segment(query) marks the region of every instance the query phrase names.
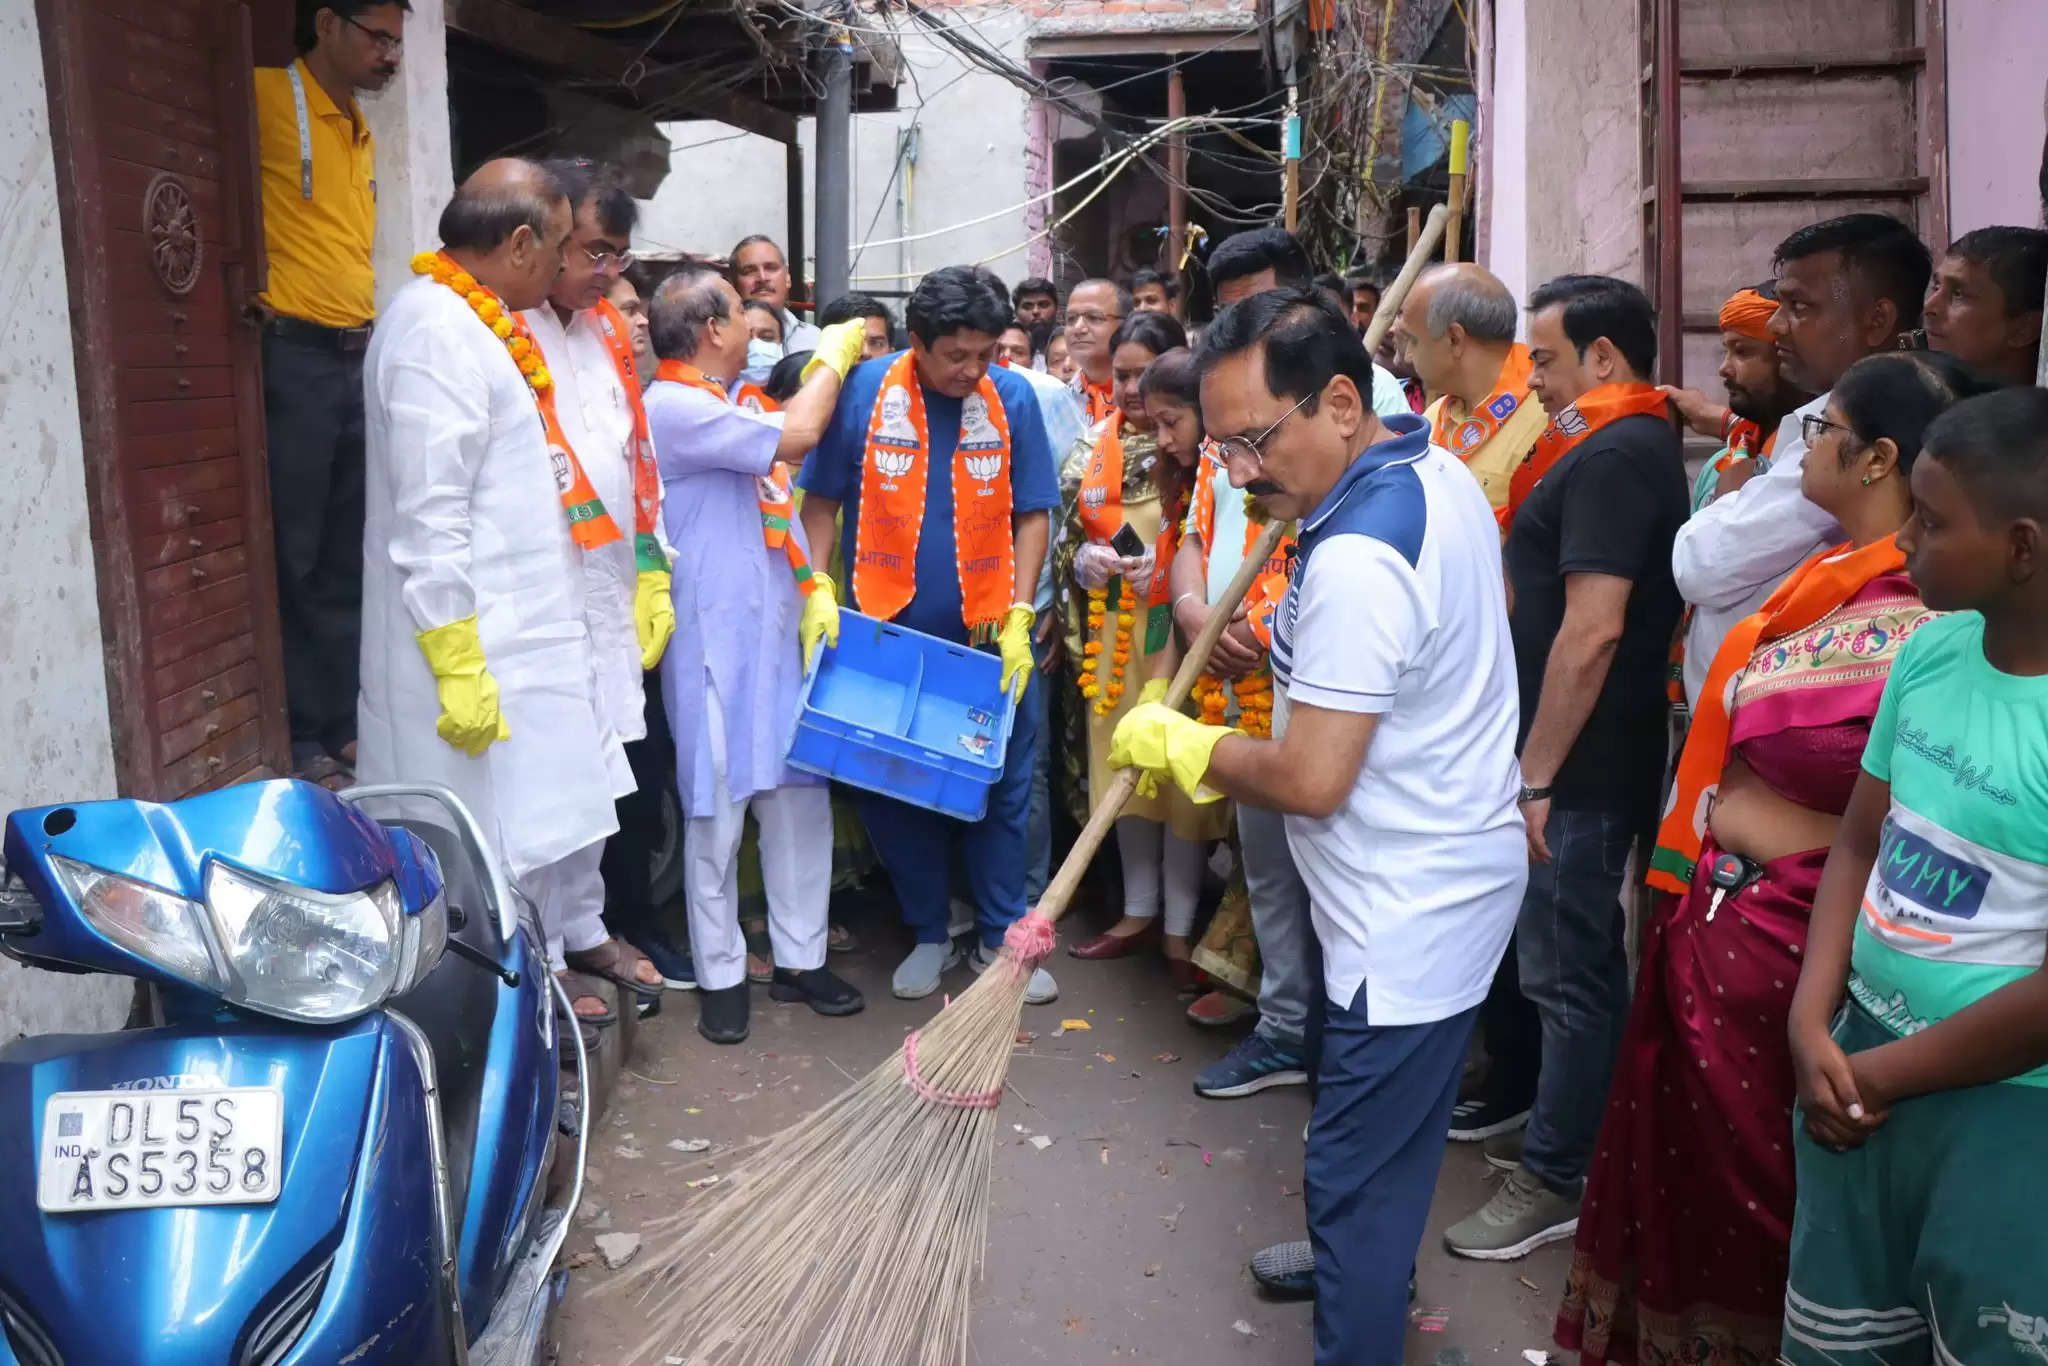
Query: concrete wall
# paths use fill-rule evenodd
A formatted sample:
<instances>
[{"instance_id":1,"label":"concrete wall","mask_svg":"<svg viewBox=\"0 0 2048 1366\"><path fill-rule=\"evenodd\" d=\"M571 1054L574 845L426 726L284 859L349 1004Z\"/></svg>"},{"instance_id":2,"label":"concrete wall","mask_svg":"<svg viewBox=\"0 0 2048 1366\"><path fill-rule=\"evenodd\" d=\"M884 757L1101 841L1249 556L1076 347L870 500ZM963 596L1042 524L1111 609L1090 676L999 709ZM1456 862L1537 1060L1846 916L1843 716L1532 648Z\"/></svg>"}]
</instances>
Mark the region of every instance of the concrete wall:
<instances>
[{"instance_id":1,"label":"concrete wall","mask_svg":"<svg viewBox=\"0 0 2048 1366\"><path fill-rule=\"evenodd\" d=\"M411 278L410 257L438 245L438 217L454 193L443 0L414 0L405 23L406 44L398 78L386 89L360 101L377 146L378 223L373 257L379 309Z\"/></svg>"},{"instance_id":2,"label":"concrete wall","mask_svg":"<svg viewBox=\"0 0 2048 1366\"><path fill-rule=\"evenodd\" d=\"M1490 267L1524 300L1531 288L1559 274L1574 271L1606 273L1641 282L1636 0L1496 0L1492 95L1488 111L1492 143L1487 240Z\"/></svg>"},{"instance_id":3,"label":"concrete wall","mask_svg":"<svg viewBox=\"0 0 2048 1366\"><path fill-rule=\"evenodd\" d=\"M1025 214L1028 98L1002 78L969 67L954 53L914 27L902 31L901 47L909 68L895 113L858 115L854 120L851 219L855 288L874 291L907 289L924 271L946 264L983 262L1011 283L1027 273ZM785 237L787 213L784 149L776 143L713 122L666 124L673 148L670 176L655 199L645 204L636 242L643 247L722 254L750 232ZM1021 63L1026 18L1013 8L947 11L947 22L972 24L983 40ZM799 129L806 165L807 243L815 244L814 120L805 119ZM901 133L915 125L920 129L915 164L890 184ZM862 245L947 229L991 214L988 220L907 244ZM907 228L898 226L898 190L906 191Z\"/></svg>"},{"instance_id":4,"label":"concrete wall","mask_svg":"<svg viewBox=\"0 0 2048 1366\"><path fill-rule=\"evenodd\" d=\"M60 235L46 90L32 0L0 2L0 230L0 465L10 476L0 483L0 542L15 548L0 583L0 634L9 654L0 675L0 810L60 800L105 798L116 791L86 494L62 240ZM28 1033L115 1028L126 1014L131 987L125 979L32 973L0 959L0 1043Z\"/></svg>"},{"instance_id":5,"label":"concrete wall","mask_svg":"<svg viewBox=\"0 0 2048 1366\"><path fill-rule=\"evenodd\" d=\"M2038 176L2048 112L2048 16L2039 0L1947 0L1950 223L1955 235L1986 225L2038 225L2043 220Z\"/></svg>"}]
</instances>

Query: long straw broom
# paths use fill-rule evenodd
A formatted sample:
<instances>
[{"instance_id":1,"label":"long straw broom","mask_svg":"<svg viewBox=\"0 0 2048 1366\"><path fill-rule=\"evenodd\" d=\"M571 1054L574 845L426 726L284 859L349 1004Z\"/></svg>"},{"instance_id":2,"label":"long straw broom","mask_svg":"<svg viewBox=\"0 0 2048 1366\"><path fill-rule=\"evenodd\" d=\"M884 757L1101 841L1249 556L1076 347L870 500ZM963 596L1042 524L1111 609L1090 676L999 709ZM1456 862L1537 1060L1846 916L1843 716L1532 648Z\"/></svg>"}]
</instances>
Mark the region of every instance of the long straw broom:
<instances>
[{"instance_id":1,"label":"long straw broom","mask_svg":"<svg viewBox=\"0 0 2048 1366\"><path fill-rule=\"evenodd\" d=\"M771 1138L705 1195L646 1228L651 1240L673 1238L613 1286L654 1300L634 1361L684 1360L691 1366L950 1366L965 1361L970 1302L986 1250L996 1119L1031 973L1055 948L1054 925L1066 910L1092 858L1138 785L1138 770L1118 772L1033 912L1011 928L998 961L877 1068L818 1110ZM1275 521L1251 550L1176 671L1165 701L1181 706L1245 594L1289 528ZM1372 353L1443 232L1444 209L1438 207L1367 331L1366 349Z\"/></svg>"}]
</instances>

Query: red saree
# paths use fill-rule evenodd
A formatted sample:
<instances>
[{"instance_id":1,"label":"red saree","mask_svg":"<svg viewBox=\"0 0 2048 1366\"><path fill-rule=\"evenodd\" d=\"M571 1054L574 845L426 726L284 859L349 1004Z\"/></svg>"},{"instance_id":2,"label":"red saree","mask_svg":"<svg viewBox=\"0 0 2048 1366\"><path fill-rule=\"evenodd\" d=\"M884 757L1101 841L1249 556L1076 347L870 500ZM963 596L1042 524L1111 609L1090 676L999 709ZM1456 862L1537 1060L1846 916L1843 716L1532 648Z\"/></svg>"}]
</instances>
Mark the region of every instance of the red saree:
<instances>
[{"instance_id":1,"label":"red saree","mask_svg":"<svg viewBox=\"0 0 2048 1366\"><path fill-rule=\"evenodd\" d=\"M1709 834L1685 896L1667 896L1646 930L1637 984L1582 1207L1573 1263L1554 1332L1559 1346L1581 1353L1581 1366L1768 1366L1778 1360L1794 1195L1791 1112L1795 1091L1786 1039L1787 1014L1800 969L1811 903L1829 850L1795 852L1767 863L1762 878L1709 913L1713 890L1707 871L1718 847ZM1760 780L1793 803L1838 814L1845 808L1889 666L1903 640L1929 615L1904 575L1884 573L1809 628L1760 644L1733 685L1728 742Z\"/></svg>"}]
</instances>

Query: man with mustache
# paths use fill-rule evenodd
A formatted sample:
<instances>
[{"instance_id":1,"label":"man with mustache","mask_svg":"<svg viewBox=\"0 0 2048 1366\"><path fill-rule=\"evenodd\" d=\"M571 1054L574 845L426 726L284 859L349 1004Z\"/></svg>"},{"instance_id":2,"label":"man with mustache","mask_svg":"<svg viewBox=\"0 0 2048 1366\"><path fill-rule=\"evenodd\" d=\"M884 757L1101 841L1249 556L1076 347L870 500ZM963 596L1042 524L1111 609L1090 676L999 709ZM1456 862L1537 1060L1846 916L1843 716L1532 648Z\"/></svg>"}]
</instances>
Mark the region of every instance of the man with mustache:
<instances>
[{"instance_id":1,"label":"man with mustache","mask_svg":"<svg viewBox=\"0 0 2048 1366\"><path fill-rule=\"evenodd\" d=\"M1936 268L1924 308L1925 336L1929 349L1949 352L1979 370L2022 386L2035 382L2043 318L2044 278L2048 278L2048 231L2030 227L1994 226L1973 230L1952 243Z\"/></svg>"},{"instance_id":2,"label":"man with mustache","mask_svg":"<svg viewBox=\"0 0 2048 1366\"><path fill-rule=\"evenodd\" d=\"M295 38L299 56L290 66L253 72L269 284L257 303L263 325L262 354L278 595L294 770L314 781L344 779L355 757L365 502L363 361L374 315L375 147L355 94L381 90L397 73L409 0L334 0L316 7L301 5Z\"/></svg>"},{"instance_id":3,"label":"man with mustache","mask_svg":"<svg viewBox=\"0 0 2048 1366\"><path fill-rule=\"evenodd\" d=\"M734 248L729 258L731 281L744 301L761 300L776 312L782 320L784 354L816 349L820 333L817 327L800 319L788 307L791 279L783 250L773 239L763 234L755 234L742 239Z\"/></svg>"},{"instance_id":4,"label":"man with mustache","mask_svg":"<svg viewBox=\"0 0 2048 1366\"><path fill-rule=\"evenodd\" d=\"M1800 489L1804 418L1822 416L1830 389L1847 367L1870 353L1895 347L1901 335L1918 328L1932 265L1929 250L1905 224L1886 215L1858 212L1797 229L1779 244L1773 261L1779 302L1769 321L1781 374L1789 385L1819 395L1783 418L1768 468L1695 514L1679 531L1674 544L1672 566L1678 589L1694 613L1685 649L1702 671L1729 628L1759 607L1789 571L1842 536L1832 517L1805 498Z\"/></svg>"}]
</instances>

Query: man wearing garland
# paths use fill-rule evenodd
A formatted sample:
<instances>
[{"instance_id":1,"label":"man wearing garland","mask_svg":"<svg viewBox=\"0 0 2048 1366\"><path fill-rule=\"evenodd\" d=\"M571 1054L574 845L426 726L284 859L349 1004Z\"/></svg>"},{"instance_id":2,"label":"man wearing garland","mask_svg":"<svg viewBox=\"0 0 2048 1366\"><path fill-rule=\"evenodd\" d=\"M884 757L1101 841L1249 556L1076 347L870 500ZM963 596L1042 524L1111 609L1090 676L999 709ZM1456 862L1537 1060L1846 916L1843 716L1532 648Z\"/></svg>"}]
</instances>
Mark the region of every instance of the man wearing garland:
<instances>
[{"instance_id":1,"label":"man wearing garland","mask_svg":"<svg viewBox=\"0 0 2048 1366\"><path fill-rule=\"evenodd\" d=\"M561 396L519 310L541 307L561 277L575 217L563 186L548 169L526 160L504 159L485 164L463 184L441 217L442 250L415 258L416 278L393 298L366 358L367 505L359 766L362 782L440 783L455 791L477 816L516 883L540 908L551 935L563 933L574 910L601 903L598 854L616 827L611 747L592 682L599 670L585 613L588 557L651 542L655 503L623 493L611 504L599 497L563 421ZM605 939L600 925L590 946L629 984L640 971L638 955Z\"/></svg>"},{"instance_id":2,"label":"man wearing garland","mask_svg":"<svg viewBox=\"0 0 2048 1366\"><path fill-rule=\"evenodd\" d=\"M865 1006L861 993L825 969L834 823L824 780L787 767L788 730L802 685L799 621L815 611L837 616L828 594L817 593L801 526L793 525L789 465L816 446L865 337L861 319L826 326L803 386L782 407L738 401L749 338L739 294L725 278L707 269L685 269L667 278L654 295L650 329L659 364L646 404L664 486L664 521L677 554L675 597L678 631L663 667L664 700L676 743L675 772L684 815L684 873L691 942L700 989L699 1032L715 1043L740 1044L749 1034L749 988L738 898L738 856L748 812L758 824L774 964L772 995L834 1017L856 1013Z\"/></svg>"},{"instance_id":3,"label":"man wearing garland","mask_svg":"<svg viewBox=\"0 0 2048 1366\"><path fill-rule=\"evenodd\" d=\"M581 575L570 586L579 598L593 661L592 690L602 749L615 799L631 795L638 787L624 746L646 737L644 673L657 663L674 627L667 559L655 529L660 487L633 360L631 323L605 298L610 285L629 264L637 209L617 170L585 159L544 162L575 208L562 271L546 303L520 315L552 380L552 401L562 434L602 508L634 512L635 532L581 547ZM613 941L602 921L605 896L597 846L579 852L548 900L538 905L554 963L607 978L635 991L659 991L666 980L652 962ZM586 996L572 1002L579 1013L603 1015L603 1002Z\"/></svg>"},{"instance_id":4,"label":"man wearing garland","mask_svg":"<svg viewBox=\"0 0 2048 1366\"><path fill-rule=\"evenodd\" d=\"M926 275L905 306L911 349L863 364L850 374L831 423L803 470L802 526L814 563L829 561L843 506L849 607L943 639L1000 649L1003 687L1017 700L1032 683L1033 598L1048 544L1049 512L1058 502L1054 468L1036 398L1025 380L992 362L999 335L1010 320L1010 300L971 267L947 267ZM949 872L957 843L976 898L979 935L971 960L978 972L993 962L1008 926L1024 914L1029 792L1038 734L1033 708L1018 707L1004 764L982 820L969 824L869 793L859 799L868 836L891 879L918 944L894 974L892 991L906 1000L930 995L958 956L948 933ZM837 588L816 574L815 612L807 605L802 633L807 662L822 641L835 641ZM1033 973L1026 1000L1042 1004L1058 995L1052 977L1041 968Z\"/></svg>"}]
</instances>

